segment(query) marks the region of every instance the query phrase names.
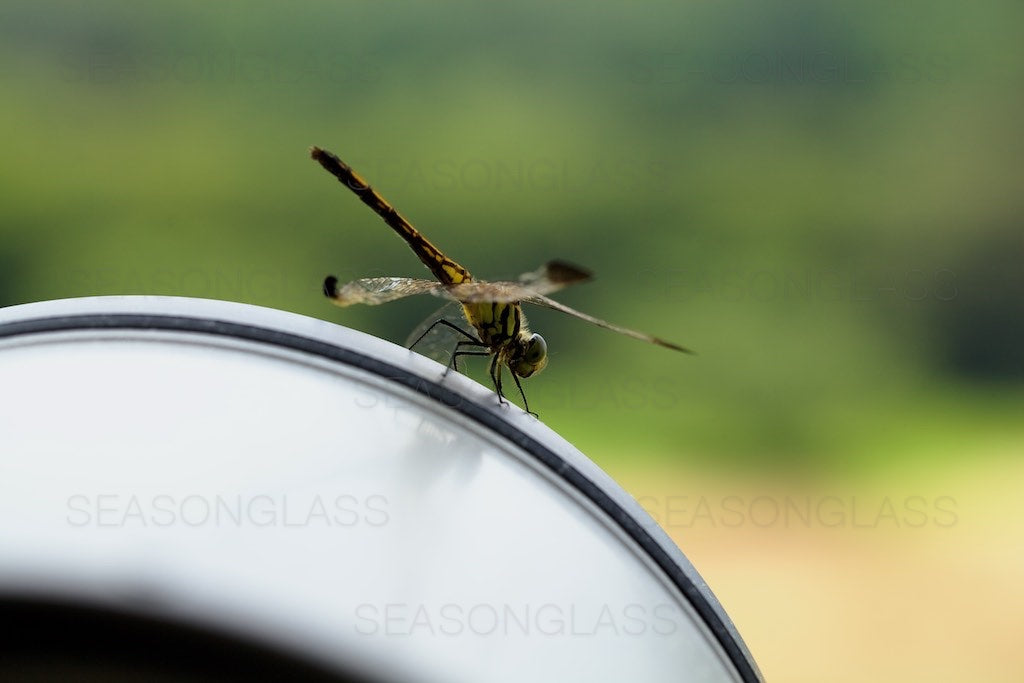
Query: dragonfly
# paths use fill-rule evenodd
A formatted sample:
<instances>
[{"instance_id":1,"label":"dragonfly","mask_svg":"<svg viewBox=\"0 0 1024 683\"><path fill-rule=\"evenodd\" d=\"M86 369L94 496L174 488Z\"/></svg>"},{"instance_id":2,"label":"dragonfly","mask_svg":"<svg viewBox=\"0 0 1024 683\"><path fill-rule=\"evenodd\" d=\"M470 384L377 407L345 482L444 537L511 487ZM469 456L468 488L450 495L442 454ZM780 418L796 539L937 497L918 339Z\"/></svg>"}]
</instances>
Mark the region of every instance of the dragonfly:
<instances>
[{"instance_id":1,"label":"dragonfly","mask_svg":"<svg viewBox=\"0 0 1024 683\"><path fill-rule=\"evenodd\" d=\"M475 279L468 270L436 247L360 176L333 153L315 146L310 149L311 157L349 189L403 239L433 276L434 280L399 277L375 277L358 279L341 285L334 275L327 276L323 285L324 294L335 304L343 307L355 304L378 305L418 294L429 294L452 300L461 305L462 316L473 331L469 331L444 318L436 319L409 347L411 351L436 326L448 327L460 338L451 354L447 370L458 369L458 358L470 356L490 356L488 371L500 404L508 403L502 388L503 369L507 368L522 398L525 411L532 415L520 380L533 376L545 368L548 356L547 344L541 335L530 331L520 304L527 303L553 309L617 333L679 352L694 353L689 349L665 340L601 320L551 299L546 295L592 278L591 272L565 261L553 260L514 281L485 281Z\"/></svg>"}]
</instances>

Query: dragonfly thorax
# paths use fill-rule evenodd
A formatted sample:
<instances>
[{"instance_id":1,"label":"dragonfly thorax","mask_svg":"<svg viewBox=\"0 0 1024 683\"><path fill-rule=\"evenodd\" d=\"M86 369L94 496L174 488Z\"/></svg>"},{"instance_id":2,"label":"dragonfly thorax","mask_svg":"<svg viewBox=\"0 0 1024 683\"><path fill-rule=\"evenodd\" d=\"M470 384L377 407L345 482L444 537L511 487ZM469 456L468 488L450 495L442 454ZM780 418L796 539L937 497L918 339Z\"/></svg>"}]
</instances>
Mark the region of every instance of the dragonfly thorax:
<instances>
[{"instance_id":1,"label":"dragonfly thorax","mask_svg":"<svg viewBox=\"0 0 1024 683\"><path fill-rule=\"evenodd\" d=\"M545 340L538 334L529 332L520 305L516 303L496 302L463 303L464 312L468 321L474 326L481 341L489 347L499 363L506 366L518 377L528 377L542 370L547 361L547 349Z\"/></svg>"},{"instance_id":2,"label":"dragonfly thorax","mask_svg":"<svg viewBox=\"0 0 1024 683\"><path fill-rule=\"evenodd\" d=\"M467 320L476 330L480 340L494 351L507 345L509 341L517 339L524 327L522 311L519 305L514 303L485 302L463 303L464 313Z\"/></svg>"}]
</instances>

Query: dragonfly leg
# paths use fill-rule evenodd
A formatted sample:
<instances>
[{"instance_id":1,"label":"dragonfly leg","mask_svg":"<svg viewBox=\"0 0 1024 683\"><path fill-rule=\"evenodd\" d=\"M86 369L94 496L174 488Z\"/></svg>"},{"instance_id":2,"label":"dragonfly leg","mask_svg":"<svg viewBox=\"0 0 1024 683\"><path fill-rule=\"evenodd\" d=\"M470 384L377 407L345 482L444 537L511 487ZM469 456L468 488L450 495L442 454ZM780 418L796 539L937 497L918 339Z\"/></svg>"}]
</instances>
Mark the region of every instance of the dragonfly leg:
<instances>
[{"instance_id":1,"label":"dragonfly leg","mask_svg":"<svg viewBox=\"0 0 1024 683\"><path fill-rule=\"evenodd\" d=\"M502 391L502 380L501 376L502 370L502 366L498 361L497 356L493 356L489 368L489 372L499 400L499 404L503 404L507 403Z\"/></svg>"},{"instance_id":2,"label":"dragonfly leg","mask_svg":"<svg viewBox=\"0 0 1024 683\"><path fill-rule=\"evenodd\" d=\"M524 408L527 413L535 417L539 418L539 415L529 410L528 403L524 392L522 387L518 376L513 372L509 374L511 374L520 393L524 403Z\"/></svg>"},{"instance_id":3,"label":"dragonfly leg","mask_svg":"<svg viewBox=\"0 0 1024 683\"><path fill-rule=\"evenodd\" d=\"M458 364L458 357L463 356L490 356L490 351L466 351L461 349L465 346L480 346L478 342L461 341L456 346L445 372L445 377L450 370L459 371Z\"/></svg>"},{"instance_id":4,"label":"dragonfly leg","mask_svg":"<svg viewBox=\"0 0 1024 683\"><path fill-rule=\"evenodd\" d=\"M485 345L475 336L451 322L442 318L433 322L408 348L411 350L424 339L425 336L438 325L443 325L452 329L466 337L471 341L481 346Z\"/></svg>"}]
</instances>

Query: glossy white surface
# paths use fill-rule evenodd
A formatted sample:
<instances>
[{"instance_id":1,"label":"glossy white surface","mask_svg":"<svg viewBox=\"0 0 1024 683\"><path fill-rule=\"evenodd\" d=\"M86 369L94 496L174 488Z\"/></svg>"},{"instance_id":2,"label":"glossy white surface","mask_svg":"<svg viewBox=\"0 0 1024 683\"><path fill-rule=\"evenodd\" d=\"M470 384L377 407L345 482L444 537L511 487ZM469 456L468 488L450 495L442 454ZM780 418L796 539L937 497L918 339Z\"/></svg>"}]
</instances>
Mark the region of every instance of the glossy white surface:
<instances>
[{"instance_id":1,"label":"glossy white surface","mask_svg":"<svg viewBox=\"0 0 1024 683\"><path fill-rule=\"evenodd\" d=\"M263 344L190 333L115 330L62 332L0 340L0 587L81 595L115 604L143 604L153 611L206 621L279 642L323 660L361 658L423 681L737 681L707 630L656 568L596 510L516 447L442 405L363 371Z\"/></svg>"}]
</instances>

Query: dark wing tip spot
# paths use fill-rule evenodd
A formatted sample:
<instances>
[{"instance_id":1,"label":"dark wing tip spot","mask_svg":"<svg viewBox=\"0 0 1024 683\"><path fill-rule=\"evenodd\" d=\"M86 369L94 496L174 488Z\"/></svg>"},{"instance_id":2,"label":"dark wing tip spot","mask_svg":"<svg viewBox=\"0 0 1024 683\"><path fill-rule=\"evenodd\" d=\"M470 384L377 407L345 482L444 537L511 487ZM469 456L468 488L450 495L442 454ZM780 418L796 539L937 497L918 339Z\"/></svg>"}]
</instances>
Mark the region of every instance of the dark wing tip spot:
<instances>
[{"instance_id":1,"label":"dark wing tip spot","mask_svg":"<svg viewBox=\"0 0 1024 683\"><path fill-rule=\"evenodd\" d=\"M323 285L323 291L326 297L331 298L336 298L338 293L338 280L334 275L330 275L325 278Z\"/></svg>"},{"instance_id":2,"label":"dark wing tip spot","mask_svg":"<svg viewBox=\"0 0 1024 683\"><path fill-rule=\"evenodd\" d=\"M563 260L553 260L546 265L547 275L552 281L560 283L570 283L579 282L592 279L593 275L589 270Z\"/></svg>"}]
</instances>

